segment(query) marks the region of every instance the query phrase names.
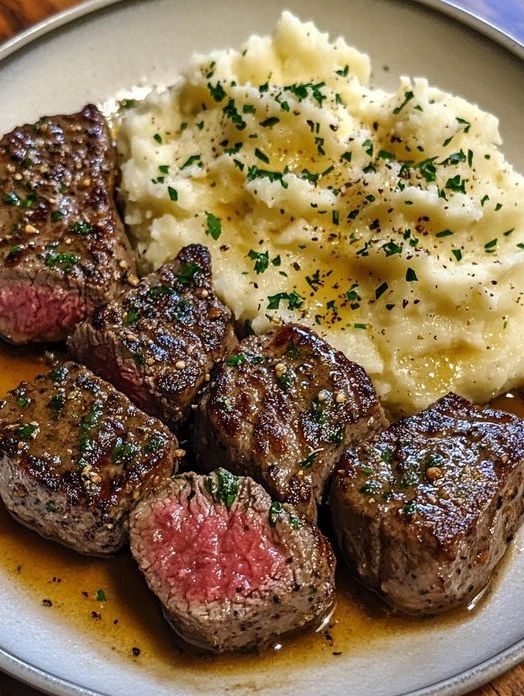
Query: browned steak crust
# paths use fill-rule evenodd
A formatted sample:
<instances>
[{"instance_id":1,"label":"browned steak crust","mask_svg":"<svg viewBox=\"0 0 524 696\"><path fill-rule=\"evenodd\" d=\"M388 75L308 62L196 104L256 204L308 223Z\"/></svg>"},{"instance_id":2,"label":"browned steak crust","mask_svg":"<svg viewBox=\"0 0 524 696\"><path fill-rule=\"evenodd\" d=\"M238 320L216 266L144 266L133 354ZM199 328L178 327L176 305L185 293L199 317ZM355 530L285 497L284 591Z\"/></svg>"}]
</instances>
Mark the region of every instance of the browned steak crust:
<instances>
[{"instance_id":1,"label":"browned steak crust","mask_svg":"<svg viewBox=\"0 0 524 696\"><path fill-rule=\"evenodd\" d=\"M134 264L127 239L115 205L114 192L118 170L115 151L106 122L96 107L89 105L75 115L44 117L34 124L17 127L0 140L0 332L10 341L20 344L31 340L64 340L73 324L83 318L92 307L111 298ZM41 304L31 321L18 316L34 304ZM16 304L16 296L27 294L26 304ZM16 291L14 300L9 292L13 287ZM58 308L62 299L62 313Z\"/></svg>"},{"instance_id":2,"label":"browned steak crust","mask_svg":"<svg viewBox=\"0 0 524 696\"><path fill-rule=\"evenodd\" d=\"M485 587L520 523L523 510L524 472L524 421L504 412L476 407L461 397L449 394L422 413L399 421L367 443L345 452L333 481L331 500L332 520L340 547L366 583L383 593L387 600L403 611L415 614L436 613L468 602Z\"/></svg>"},{"instance_id":3,"label":"browned steak crust","mask_svg":"<svg viewBox=\"0 0 524 696\"><path fill-rule=\"evenodd\" d=\"M217 365L196 413L194 442L200 466L205 470L218 464L238 474L249 475L264 485L277 500L294 504L312 519L316 519L316 504L321 501L326 482L332 473L344 447L361 441L377 429L387 425L382 409L370 380L363 369L335 350L308 328L290 323L269 334L245 339L235 352Z\"/></svg>"},{"instance_id":4,"label":"browned steak crust","mask_svg":"<svg viewBox=\"0 0 524 696\"><path fill-rule=\"evenodd\" d=\"M111 386L75 363L68 362L29 382L24 382L0 403L0 494L8 510L21 521L42 534L83 553L105 555L117 551L127 540L129 511L144 494L154 488L176 468L176 440L163 424L141 412Z\"/></svg>"},{"instance_id":5,"label":"browned steak crust","mask_svg":"<svg viewBox=\"0 0 524 696\"><path fill-rule=\"evenodd\" d=\"M97 309L88 321L79 326L69 342L69 346L76 358L124 392L145 411L160 418L172 428L187 416L191 403L215 361L236 344L231 312L214 294L212 285L211 260L208 248L195 244L183 248L175 260L144 278L136 288L127 291L114 301Z\"/></svg>"}]
</instances>

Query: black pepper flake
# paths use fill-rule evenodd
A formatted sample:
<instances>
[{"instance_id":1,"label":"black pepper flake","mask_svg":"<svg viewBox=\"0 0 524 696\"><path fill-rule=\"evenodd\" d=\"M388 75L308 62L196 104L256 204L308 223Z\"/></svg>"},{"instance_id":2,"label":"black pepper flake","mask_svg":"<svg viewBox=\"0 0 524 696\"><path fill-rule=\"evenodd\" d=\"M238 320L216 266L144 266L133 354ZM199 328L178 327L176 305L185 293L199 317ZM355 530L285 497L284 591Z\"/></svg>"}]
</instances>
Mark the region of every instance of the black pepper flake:
<instances>
[{"instance_id":1,"label":"black pepper flake","mask_svg":"<svg viewBox=\"0 0 524 696\"><path fill-rule=\"evenodd\" d=\"M141 652L140 648L136 647L132 647L131 651L132 651L133 656L137 657L139 656Z\"/></svg>"},{"instance_id":2,"label":"black pepper flake","mask_svg":"<svg viewBox=\"0 0 524 696\"><path fill-rule=\"evenodd\" d=\"M42 605L48 607L52 607L53 605L52 601L49 599L46 598L42 600Z\"/></svg>"},{"instance_id":3,"label":"black pepper flake","mask_svg":"<svg viewBox=\"0 0 524 696\"><path fill-rule=\"evenodd\" d=\"M325 632L324 634L324 638L330 647L333 646L334 642L332 635L328 632Z\"/></svg>"}]
</instances>

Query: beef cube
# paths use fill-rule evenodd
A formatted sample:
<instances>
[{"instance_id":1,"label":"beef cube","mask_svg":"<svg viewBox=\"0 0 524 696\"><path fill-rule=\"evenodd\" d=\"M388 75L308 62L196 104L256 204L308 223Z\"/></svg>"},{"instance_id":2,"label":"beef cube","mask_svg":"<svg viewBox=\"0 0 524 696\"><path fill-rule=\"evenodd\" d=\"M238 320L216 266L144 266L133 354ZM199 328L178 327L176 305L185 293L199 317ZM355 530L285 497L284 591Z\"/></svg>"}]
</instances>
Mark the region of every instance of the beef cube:
<instances>
[{"instance_id":1,"label":"beef cube","mask_svg":"<svg viewBox=\"0 0 524 696\"><path fill-rule=\"evenodd\" d=\"M35 341L60 341L65 339L74 325L85 318L93 307L111 298L134 266L130 248L113 198L117 173L116 153L104 118L94 106L86 106L80 113L68 116L44 117L34 124L18 127L0 140L0 334L8 341L19 344Z\"/></svg>"},{"instance_id":2,"label":"beef cube","mask_svg":"<svg viewBox=\"0 0 524 696\"><path fill-rule=\"evenodd\" d=\"M144 411L161 419L173 428L186 417L196 393L206 378L214 362L236 343L231 313L213 293L210 255L208 249L199 245L191 245L182 249L176 260L144 278L136 288L129 290L112 302L97 309L89 320L79 326L69 341L69 347L78 361L83 363L126 394Z\"/></svg>"},{"instance_id":3,"label":"beef cube","mask_svg":"<svg viewBox=\"0 0 524 696\"><path fill-rule=\"evenodd\" d=\"M331 500L332 520L339 546L365 582L384 596L394 607L411 614L433 614L469 602L485 587L520 523L523 510L524 472L524 422L515 416L488 408L483 409L454 394L449 394L421 413L401 420L366 443L345 452L333 481Z\"/></svg>"},{"instance_id":4,"label":"beef cube","mask_svg":"<svg viewBox=\"0 0 524 696\"><path fill-rule=\"evenodd\" d=\"M363 369L335 350L308 328L290 323L269 334L245 339L234 353L217 365L208 388L204 394L196 414L194 442L199 464L204 471L217 464L239 475L248 475L264 485L275 499L294 504L312 520L316 520L316 506L322 499L325 486L345 446L361 441L377 428L386 427L386 420L372 384Z\"/></svg>"},{"instance_id":5,"label":"beef cube","mask_svg":"<svg viewBox=\"0 0 524 696\"><path fill-rule=\"evenodd\" d=\"M0 403L0 495L11 514L20 521L45 536L85 554L106 555L116 552L128 539L128 514L141 496L153 489L176 469L177 444L175 438L162 423L144 414L111 386L84 368L68 361L29 382L24 382Z\"/></svg>"},{"instance_id":6,"label":"beef cube","mask_svg":"<svg viewBox=\"0 0 524 696\"><path fill-rule=\"evenodd\" d=\"M174 478L161 490L148 495L136 508L131 517L131 550L153 592L158 596L173 627L186 641L213 652L252 648L261 649L285 633L319 623L333 609L335 559L329 543L313 525L299 519L292 507L273 502L268 494L250 478L235 477L222 468L207 477L189 473Z\"/></svg>"}]
</instances>

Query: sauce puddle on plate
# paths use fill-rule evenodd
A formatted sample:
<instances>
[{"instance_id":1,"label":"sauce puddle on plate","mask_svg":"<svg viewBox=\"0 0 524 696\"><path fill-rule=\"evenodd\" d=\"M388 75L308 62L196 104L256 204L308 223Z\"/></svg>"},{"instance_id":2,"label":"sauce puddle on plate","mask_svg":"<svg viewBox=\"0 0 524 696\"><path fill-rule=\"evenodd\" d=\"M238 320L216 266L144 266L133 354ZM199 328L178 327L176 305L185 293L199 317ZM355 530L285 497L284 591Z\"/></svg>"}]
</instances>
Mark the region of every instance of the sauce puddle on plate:
<instances>
[{"instance_id":1,"label":"sauce puddle on plate","mask_svg":"<svg viewBox=\"0 0 524 696\"><path fill-rule=\"evenodd\" d=\"M358 584L339 564L337 606L328 626L317 632L311 630L283 640L281 644L260 654L239 654L220 656L204 655L181 642L163 619L158 603L148 588L127 550L108 560L84 557L44 539L14 521L0 503L0 554L3 572L26 589L29 601L46 607L53 617L88 635L94 644L111 651L123 660L129 659L157 672L180 671L196 672L208 668L215 674L233 673L239 675L255 669L298 666L307 654L308 663L339 659L341 655L372 650L374 642L404 633L443 627L448 624L466 620L475 613L464 610L449 612L444 616L426 619L414 619L392 615L382 603ZM32 350L16 350L0 345L0 393L5 392L46 369L42 353ZM495 406L524 415L524 400L510 396L497 399Z\"/></svg>"}]
</instances>

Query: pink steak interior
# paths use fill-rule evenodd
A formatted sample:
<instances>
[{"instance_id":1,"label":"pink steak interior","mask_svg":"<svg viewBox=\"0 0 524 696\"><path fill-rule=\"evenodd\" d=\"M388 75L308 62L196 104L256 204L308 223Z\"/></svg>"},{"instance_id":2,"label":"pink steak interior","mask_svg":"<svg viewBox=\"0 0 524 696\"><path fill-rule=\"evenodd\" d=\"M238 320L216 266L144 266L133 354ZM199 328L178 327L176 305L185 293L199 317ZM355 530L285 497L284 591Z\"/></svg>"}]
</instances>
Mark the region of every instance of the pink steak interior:
<instances>
[{"instance_id":1,"label":"pink steak interior","mask_svg":"<svg viewBox=\"0 0 524 696\"><path fill-rule=\"evenodd\" d=\"M215 507L203 496L196 495L189 503L186 497L160 501L153 509L142 532L144 545L148 550L152 568L158 575L159 579L187 601L206 602L237 598L262 589L269 580L280 578L289 572L284 555L271 540L271 533L266 514L248 514L240 508L229 511L223 505Z\"/></svg>"},{"instance_id":2,"label":"pink steak interior","mask_svg":"<svg viewBox=\"0 0 524 696\"><path fill-rule=\"evenodd\" d=\"M34 284L18 283L3 287L0 291L0 332L14 341L35 340L60 340L66 337L70 328L80 321L84 319L89 308L88 304L81 296L66 289Z\"/></svg>"}]
</instances>

